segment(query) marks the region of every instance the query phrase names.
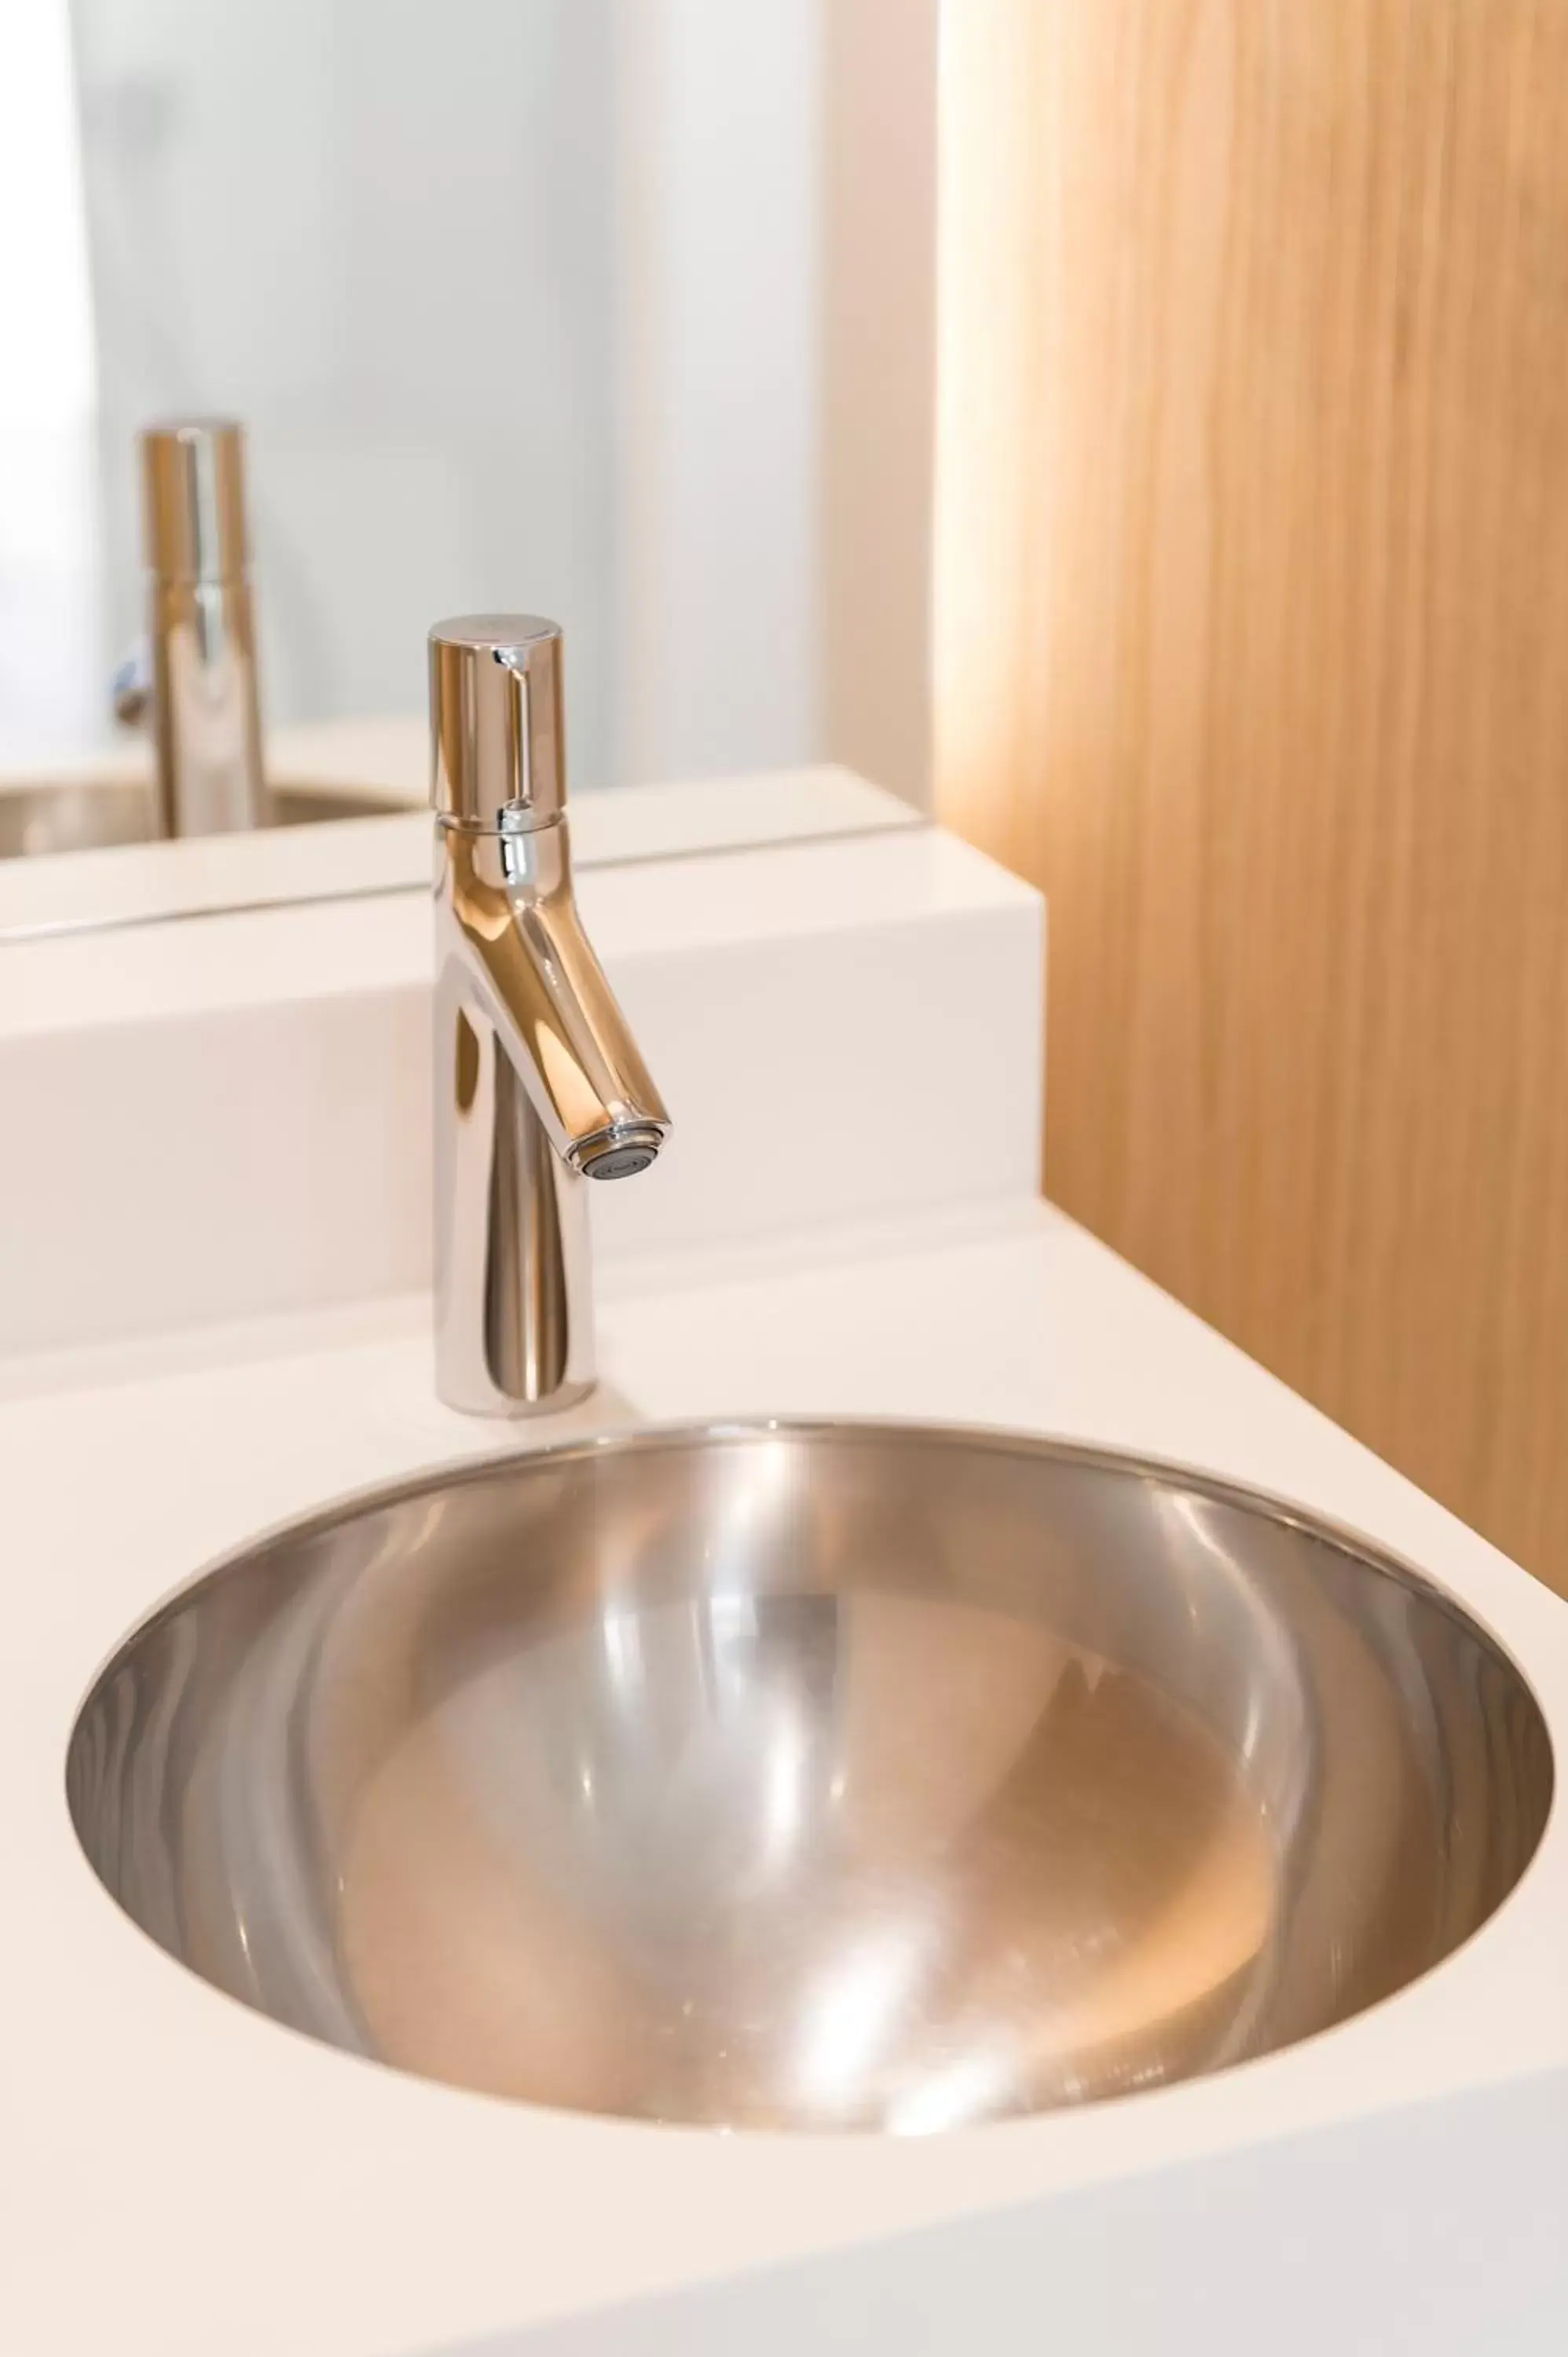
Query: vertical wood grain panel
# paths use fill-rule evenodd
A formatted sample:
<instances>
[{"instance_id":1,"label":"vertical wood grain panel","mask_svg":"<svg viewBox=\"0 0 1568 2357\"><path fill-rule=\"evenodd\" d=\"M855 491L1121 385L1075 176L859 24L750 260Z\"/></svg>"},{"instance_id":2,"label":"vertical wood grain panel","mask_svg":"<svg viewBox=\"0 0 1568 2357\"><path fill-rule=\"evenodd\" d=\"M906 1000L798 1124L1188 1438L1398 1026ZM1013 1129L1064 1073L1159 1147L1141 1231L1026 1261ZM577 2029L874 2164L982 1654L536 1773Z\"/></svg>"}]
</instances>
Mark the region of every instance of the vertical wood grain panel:
<instances>
[{"instance_id":1,"label":"vertical wood grain panel","mask_svg":"<svg viewBox=\"0 0 1568 2357\"><path fill-rule=\"evenodd\" d=\"M937 793L943 816L1046 888L1051 905L1047 1189L1074 1213L1546 1578L1568 1588L1568 0L963 0L944 17L937 656Z\"/></svg>"}]
</instances>

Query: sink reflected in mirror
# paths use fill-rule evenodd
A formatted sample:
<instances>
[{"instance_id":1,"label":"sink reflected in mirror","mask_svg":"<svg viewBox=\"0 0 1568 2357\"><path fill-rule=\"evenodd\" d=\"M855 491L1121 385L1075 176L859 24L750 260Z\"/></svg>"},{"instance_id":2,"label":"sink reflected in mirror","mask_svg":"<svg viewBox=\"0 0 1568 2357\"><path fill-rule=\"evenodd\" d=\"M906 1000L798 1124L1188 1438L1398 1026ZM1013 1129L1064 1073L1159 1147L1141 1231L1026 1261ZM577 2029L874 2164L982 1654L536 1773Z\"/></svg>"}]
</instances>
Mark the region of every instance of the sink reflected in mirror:
<instances>
[{"instance_id":1,"label":"sink reflected in mirror","mask_svg":"<svg viewBox=\"0 0 1568 2357\"><path fill-rule=\"evenodd\" d=\"M341 1506L255 1545L188 1587L127 1640L88 1698L70 1745L70 1806L88 1857L121 1906L166 1950L220 1988L306 2035L452 2085L597 2114L714 2127L929 2133L1164 2085L1268 2053L1348 2019L1437 1964L1482 1925L1523 1873L1545 1824L1553 1775L1544 1721L1518 1670L1461 1610L1405 1568L1265 1499L1171 1469L1021 1437L915 1427L759 1424L585 1443L453 1470Z\"/></svg>"},{"instance_id":2,"label":"sink reflected in mirror","mask_svg":"<svg viewBox=\"0 0 1568 2357\"><path fill-rule=\"evenodd\" d=\"M130 776L89 776L0 785L0 858L41 856L159 840L156 791L151 779ZM293 780L269 790L266 823L272 826L290 826L386 814L410 807L405 800L383 793L356 791L343 786Z\"/></svg>"}]
</instances>

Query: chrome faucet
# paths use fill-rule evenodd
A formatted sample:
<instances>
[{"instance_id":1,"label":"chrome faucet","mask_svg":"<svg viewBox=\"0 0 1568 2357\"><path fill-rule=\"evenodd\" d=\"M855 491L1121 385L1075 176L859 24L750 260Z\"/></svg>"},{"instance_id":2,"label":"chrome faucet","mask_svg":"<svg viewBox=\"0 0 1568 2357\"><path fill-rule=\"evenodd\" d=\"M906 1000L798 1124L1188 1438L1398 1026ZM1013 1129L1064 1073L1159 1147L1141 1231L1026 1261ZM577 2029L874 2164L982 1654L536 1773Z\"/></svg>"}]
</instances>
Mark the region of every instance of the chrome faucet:
<instances>
[{"instance_id":1,"label":"chrome faucet","mask_svg":"<svg viewBox=\"0 0 1568 2357\"><path fill-rule=\"evenodd\" d=\"M456 618L431 630L432 798L436 813L435 1195L436 1387L444 1402L467 1413L518 1416L562 1409L591 1390L595 1375L586 1181L632 1176L654 1161L671 1124L579 920L573 890L565 804L561 630L538 617L502 615Z\"/></svg>"},{"instance_id":2,"label":"chrome faucet","mask_svg":"<svg viewBox=\"0 0 1568 2357\"><path fill-rule=\"evenodd\" d=\"M263 775L253 615L249 575L242 431L231 420L202 419L154 425L141 435L145 554L148 581L148 647L115 674L115 705L120 718L134 723L150 709L156 750L159 827L166 836L243 831L263 823L267 804Z\"/></svg>"}]
</instances>

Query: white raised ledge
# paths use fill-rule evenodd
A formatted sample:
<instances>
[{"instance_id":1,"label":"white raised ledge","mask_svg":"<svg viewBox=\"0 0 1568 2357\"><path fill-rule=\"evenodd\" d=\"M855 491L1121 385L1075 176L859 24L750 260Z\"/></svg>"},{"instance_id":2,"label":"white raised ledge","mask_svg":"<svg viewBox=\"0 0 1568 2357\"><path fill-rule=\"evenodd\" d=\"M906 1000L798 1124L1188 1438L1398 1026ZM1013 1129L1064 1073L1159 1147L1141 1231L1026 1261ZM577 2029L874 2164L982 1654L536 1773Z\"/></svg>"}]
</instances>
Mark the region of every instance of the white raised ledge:
<instances>
[{"instance_id":1,"label":"white raised ledge","mask_svg":"<svg viewBox=\"0 0 1568 2357\"><path fill-rule=\"evenodd\" d=\"M0 1094L8 1125L0 1174L0 1355L408 1291L427 1282L429 1265L431 911L427 890L252 911L0 947ZM1036 1186L1040 1125L1042 909L1036 894L942 831L919 824L764 849L602 866L580 877L583 916L676 1119L671 1142L649 1174L591 1197L600 1264L810 1225L1030 1197Z\"/></svg>"}]
</instances>

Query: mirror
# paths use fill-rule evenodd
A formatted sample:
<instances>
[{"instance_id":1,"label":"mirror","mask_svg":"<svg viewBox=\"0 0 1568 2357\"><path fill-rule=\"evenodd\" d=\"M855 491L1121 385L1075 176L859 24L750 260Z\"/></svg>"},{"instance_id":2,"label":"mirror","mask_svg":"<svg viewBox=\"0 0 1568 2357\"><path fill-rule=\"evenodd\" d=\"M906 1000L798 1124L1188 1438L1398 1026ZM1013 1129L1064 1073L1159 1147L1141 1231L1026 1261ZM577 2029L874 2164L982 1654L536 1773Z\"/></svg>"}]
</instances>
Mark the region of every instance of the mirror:
<instances>
[{"instance_id":1,"label":"mirror","mask_svg":"<svg viewBox=\"0 0 1568 2357\"><path fill-rule=\"evenodd\" d=\"M497 608L546 611L565 626L573 792L847 766L918 807L927 796L929 546L934 361L935 0L282 0L241 12L186 0L37 0L0 24L0 281L13 359L0 385L0 933L343 888L360 871L425 883L426 833L386 813L424 805L424 631L441 614ZM158 825L147 725L115 722L111 683L148 623L138 436L153 421L216 414L242 422L265 779L292 845L136 843ZM708 791L681 823L722 844L728 799ZM792 799L777 782L763 799L787 834ZM605 814L592 833L612 857L624 823Z\"/></svg>"}]
</instances>

